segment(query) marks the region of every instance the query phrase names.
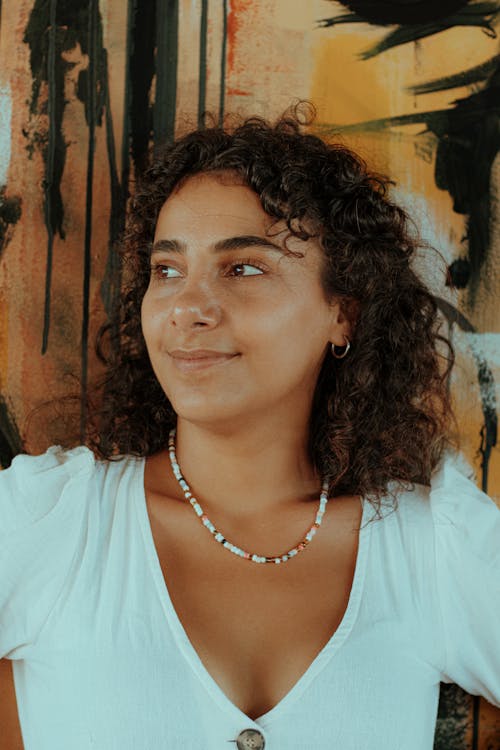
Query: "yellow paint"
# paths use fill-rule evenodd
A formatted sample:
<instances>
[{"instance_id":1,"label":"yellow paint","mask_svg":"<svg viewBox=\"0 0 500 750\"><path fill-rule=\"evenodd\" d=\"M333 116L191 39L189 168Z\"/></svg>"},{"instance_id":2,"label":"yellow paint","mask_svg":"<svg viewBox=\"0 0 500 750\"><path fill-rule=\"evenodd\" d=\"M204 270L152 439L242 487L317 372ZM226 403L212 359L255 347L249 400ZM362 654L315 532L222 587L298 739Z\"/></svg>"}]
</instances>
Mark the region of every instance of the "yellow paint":
<instances>
[{"instance_id":1,"label":"yellow paint","mask_svg":"<svg viewBox=\"0 0 500 750\"><path fill-rule=\"evenodd\" d=\"M319 120L323 123L348 124L388 116L390 96L387 87L387 81L382 81L379 74L381 62L377 59L361 63L355 54L366 46L366 36L360 33L337 33L317 30L317 43L314 49L314 64L310 92L311 98L318 108Z\"/></svg>"}]
</instances>

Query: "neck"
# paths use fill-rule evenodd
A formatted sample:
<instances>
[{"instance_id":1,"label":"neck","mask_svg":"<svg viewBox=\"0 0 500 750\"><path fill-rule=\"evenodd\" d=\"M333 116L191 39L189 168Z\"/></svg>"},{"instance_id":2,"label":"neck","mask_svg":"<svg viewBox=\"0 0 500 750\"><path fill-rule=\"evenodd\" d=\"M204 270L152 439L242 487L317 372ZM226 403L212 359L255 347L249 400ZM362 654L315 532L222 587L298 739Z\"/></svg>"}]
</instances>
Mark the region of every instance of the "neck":
<instances>
[{"instance_id":1,"label":"neck","mask_svg":"<svg viewBox=\"0 0 500 750\"><path fill-rule=\"evenodd\" d=\"M208 508L221 509L240 518L250 517L319 497L322 482L312 467L307 450L307 427L300 430L295 426L287 425L285 430L278 425L269 423L263 425L261 419L256 426L247 421L241 430L218 431L178 419L176 441L176 454L181 470L193 493Z\"/></svg>"}]
</instances>

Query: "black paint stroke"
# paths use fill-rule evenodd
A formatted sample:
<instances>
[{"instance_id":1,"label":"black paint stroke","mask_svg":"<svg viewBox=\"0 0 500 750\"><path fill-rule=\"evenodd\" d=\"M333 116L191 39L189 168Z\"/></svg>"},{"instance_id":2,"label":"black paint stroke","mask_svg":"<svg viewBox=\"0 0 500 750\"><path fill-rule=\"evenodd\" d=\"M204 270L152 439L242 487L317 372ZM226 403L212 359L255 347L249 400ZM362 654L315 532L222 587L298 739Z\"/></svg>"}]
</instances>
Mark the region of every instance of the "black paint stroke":
<instances>
[{"instance_id":1,"label":"black paint stroke","mask_svg":"<svg viewBox=\"0 0 500 750\"><path fill-rule=\"evenodd\" d=\"M472 750L478 750L479 744L480 709L480 696L467 696L458 686L442 685L441 687L434 750L467 749L465 734L468 725L466 703L472 701ZM474 347L470 347L477 372L483 418L483 424L480 430L480 438L479 453L481 457L481 489L487 494L488 484L489 466L492 450L497 445L498 429L496 386L493 373L485 357ZM465 316L447 301L441 298L436 298L438 307L450 326L456 325L466 333L477 333L476 329Z\"/></svg>"},{"instance_id":2,"label":"black paint stroke","mask_svg":"<svg viewBox=\"0 0 500 750\"><path fill-rule=\"evenodd\" d=\"M9 467L14 457L23 451L23 446L21 436L12 413L4 397L0 393L0 468L5 469Z\"/></svg>"},{"instance_id":3,"label":"black paint stroke","mask_svg":"<svg viewBox=\"0 0 500 750\"><path fill-rule=\"evenodd\" d=\"M130 170L131 136L131 87L130 83L131 75L131 67L133 44L133 30L134 26L137 0L128 0L127 18L126 50L124 96L123 102L122 142L121 145L121 183L123 191L122 197L125 206L128 195L128 189Z\"/></svg>"},{"instance_id":4,"label":"black paint stroke","mask_svg":"<svg viewBox=\"0 0 500 750\"><path fill-rule=\"evenodd\" d=\"M481 64L455 74L438 78L433 80L407 87L404 89L411 94L418 95L432 93L449 90L458 87L468 86L479 83L482 83L491 76L500 65L500 55L497 55Z\"/></svg>"},{"instance_id":5,"label":"black paint stroke","mask_svg":"<svg viewBox=\"0 0 500 750\"><path fill-rule=\"evenodd\" d=\"M62 200L58 188L53 196L54 185L57 132L57 119L61 118L60 126L62 122L62 110L57 101L56 80L56 37L57 33L56 18L57 0L50 0L47 68L48 90L48 140L46 157L44 189L45 195L45 223L47 231L47 252L44 309L44 320L42 336L42 354L46 353L48 345L48 339L50 324L50 311L54 232L57 228L62 232ZM53 198L61 217L53 217Z\"/></svg>"},{"instance_id":6,"label":"black paint stroke","mask_svg":"<svg viewBox=\"0 0 500 750\"><path fill-rule=\"evenodd\" d=\"M494 377L492 370L483 354L471 346L471 352L476 365L483 418L483 425L480 431L480 443L479 452L481 456L481 487L484 492L488 492L488 475L491 452L497 443L498 431L496 388ZM467 333L477 333L476 329L465 316L446 300L436 296L436 301L439 309L452 328L455 324L463 331Z\"/></svg>"},{"instance_id":7,"label":"black paint stroke","mask_svg":"<svg viewBox=\"0 0 500 750\"><path fill-rule=\"evenodd\" d=\"M447 684L441 683L433 750L469 750L469 745L467 739L467 734L469 718L469 708L471 697L455 684Z\"/></svg>"},{"instance_id":8,"label":"black paint stroke","mask_svg":"<svg viewBox=\"0 0 500 750\"><path fill-rule=\"evenodd\" d=\"M88 7L88 39L87 44L89 59L87 70L80 77L79 88L85 84L86 90L84 100L86 104L86 118L88 126L87 168L86 189L85 224L83 271L83 289L82 312L81 341L81 401L80 430L81 440L85 438L85 430L87 406L88 360L88 342L89 334L91 258L93 193L93 185L95 150L95 131L102 112L102 105L97 94L98 64L98 54L103 52L102 35L102 28L99 22L99 0L89 0Z\"/></svg>"},{"instance_id":9,"label":"black paint stroke","mask_svg":"<svg viewBox=\"0 0 500 750\"><path fill-rule=\"evenodd\" d=\"M45 301L44 325L42 352L47 350L50 327L50 297L52 262L52 245L56 233L64 239L64 211L60 187L65 164L67 147L62 128L64 109L67 103L64 96L65 74L74 64L64 60L63 53L79 45L83 55L90 55L88 36L90 5L89 0L35 0L24 35L24 42L30 46L30 66L33 80L30 110L36 128L26 133L29 155L37 148L41 151L45 166L44 211L48 237L48 255ZM93 61L96 66L96 99L99 103L98 124L101 124L103 103L107 82L102 80L102 49L95 52L98 59ZM85 82L89 71L81 71L78 82L77 95L84 105L87 124L89 120L88 87ZM45 82L48 87L48 102L39 103L41 87ZM48 115L48 129L37 126L39 113ZM102 47L101 15L97 12L101 43Z\"/></svg>"},{"instance_id":10,"label":"black paint stroke","mask_svg":"<svg viewBox=\"0 0 500 750\"><path fill-rule=\"evenodd\" d=\"M208 0L201 0L200 31L199 60L198 101L198 128L203 128L205 124L206 104L207 65L207 43L208 21Z\"/></svg>"},{"instance_id":11,"label":"black paint stroke","mask_svg":"<svg viewBox=\"0 0 500 750\"><path fill-rule=\"evenodd\" d=\"M491 37L496 38L496 32L492 23L495 16L500 11L500 2L481 2L466 6L443 19L424 23L406 24L399 25L392 31L371 47L360 54L361 59L366 60L376 56L392 48L428 37L457 26L480 28ZM347 14L319 20L317 24L319 28L326 28L341 24L356 23L365 23L369 22L366 18L358 14Z\"/></svg>"},{"instance_id":12,"label":"black paint stroke","mask_svg":"<svg viewBox=\"0 0 500 750\"><path fill-rule=\"evenodd\" d=\"M413 24L422 24L444 18L459 10L468 4L467 0L425 0L367 0L339 0L340 4L344 6L353 13L357 14L363 18L365 22L376 25Z\"/></svg>"},{"instance_id":13,"label":"black paint stroke","mask_svg":"<svg viewBox=\"0 0 500 750\"><path fill-rule=\"evenodd\" d=\"M219 103L219 118L218 116L219 125L223 124L225 109L226 76L227 54L227 42L228 20L228 0L223 0L223 14L222 37L221 53L220 76Z\"/></svg>"},{"instance_id":14,"label":"black paint stroke","mask_svg":"<svg viewBox=\"0 0 500 750\"><path fill-rule=\"evenodd\" d=\"M122 140L120 148L121 162L121 173L118 175L118 168L109 87L109 83L105 91L105 115L106 141L109 169L111 202L109 224L109 239L106 266L100 289L101 295L108 320L114 319L114 313L121 287L121 272L117 244L124 230L126 205L129 194L131 131L130 109L131 105L131 91L130 78L133 42L133 26L135 18L136 0L128 0L127 21L125 76L123 107ZM107 49L103 51L103 59L105 71L104 80L109 81ZM118 337L112 335L111 340L116 348Z\"/></svg>"},{"instance_id":15,"label":"black paint stroke","mask_svg":"<svg viewBox=\"0 0 500 750\"><path fill-rule=\"evenodd\" d=\"M438 138L435 169L435 179L437 187L447 191L452 198L454 211L466 217L466 238L468 242L468 256L459 260L459 265L450 267L453 284L458 287L468 286L470 304L474 305L479 287L481 270L487 258L490 247L491 200L490 187L492 166L500 147L500 68L497 68L482 90L467 97L456 100L451 108L373 120L348 126L328 126L320 128L322 132L380 131L392 127L413 124L422 124Z\"/></svg>"},{"instance_id":16,"label":"black paint stroke","mask_svg":"<svg viewBox=\"0 0 500 750\"><path fill-rule=\"evenodd\" d=\"M140 175L146 166L148 159L149 146L153 131L153 108L150 100L152 84L155 72L156 18L156 0L147 3L131 0L130 5L128 34L130 41L131 52L130 57L130 73L127 83L129 88L130 106L130 149L136 175Z\"/></svg>"},{"instance_id":17,"label":"black paint stroke","mask_svg":"<svg viewBox=\"0 0 500 750\"><path fill-rule=\"evenodd\" d=\"M121 152L122 156L122 166L121 181L118 173L118 169L112 112L110 99L109 86L105 90L105 126L110 185L110 196L111 200L109 226L108 251L106 265L100 289L105 310L108 318L112 316L117 296L120 289L120 272L116 244L124 228L125 208L128 195L129 165L129 140L128 117L124 117ZM106 80L108 80L108 59L107 50L103 50L103 66L106 72ZM129 105L125 95L125 106Z\"/></svg>"},{"instance_id":18,"label":"black paint stroke","mask_svg":"<svg viewBox=\"0 0 500 750\"><path fill-rule=\"evenodd\" d=\"M12 236L13 228L19 220L21 216L21 198L18 196L7 197L6 192L6 186L0 187L0 257L8 244Z\"/></svg>"},{"instance_id":19,"label":"black paint stroke","mask_svg":"<svg viewBox=\"0 0 500 750\"><path fill-rule=\"evenodd\" d=\"M160 148L163 144L173 142L175 129L178 55L178 35L179 7L178 0L156 0L156 21L157 25L156 44L156 77L155 100L153 114L153 129L155 146Z\"/></svg>"}]
</instances>

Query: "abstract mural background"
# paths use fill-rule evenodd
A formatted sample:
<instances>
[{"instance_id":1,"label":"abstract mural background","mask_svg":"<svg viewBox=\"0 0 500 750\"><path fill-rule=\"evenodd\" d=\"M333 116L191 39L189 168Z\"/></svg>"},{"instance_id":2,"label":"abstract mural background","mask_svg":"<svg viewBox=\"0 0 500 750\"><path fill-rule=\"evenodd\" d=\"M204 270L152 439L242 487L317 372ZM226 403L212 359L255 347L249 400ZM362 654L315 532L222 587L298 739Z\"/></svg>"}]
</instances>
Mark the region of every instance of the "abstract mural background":
<instances>
[{"instance_id":1,"label":"abstract mural background","mask_svg":"<svg viewBox=\"0 0 500 750\"><path fill-rule=\"evenodd\" d=\"M314 102L319 116L310 129L324 136L339 137L397 182L396 195L414 217L422 235L440 254L424 250L418 263L438 298L444 325L456 346L458 359L452 384L464 451L476 468L478 483L498 501L500 497L500 464L496 447L498 384L500 380L500 162L497 156L500 144L500 2L414 1L265 0L1 0L0 5L0 466L6 467L20 450L42 452L53 439L42 412L32 412L43 400L77 390L83 398L99 366L92 348L97 329L109 314L120 285L114 246L123 228L125 204L150 147L164 142L191 124L222 120L227 112L275 117L299 98ZM450 685L442 689L435 747L439 750L500 750L500 711ZM79 417L84 430L84 408Z\"/></svg>"}]
</instances>

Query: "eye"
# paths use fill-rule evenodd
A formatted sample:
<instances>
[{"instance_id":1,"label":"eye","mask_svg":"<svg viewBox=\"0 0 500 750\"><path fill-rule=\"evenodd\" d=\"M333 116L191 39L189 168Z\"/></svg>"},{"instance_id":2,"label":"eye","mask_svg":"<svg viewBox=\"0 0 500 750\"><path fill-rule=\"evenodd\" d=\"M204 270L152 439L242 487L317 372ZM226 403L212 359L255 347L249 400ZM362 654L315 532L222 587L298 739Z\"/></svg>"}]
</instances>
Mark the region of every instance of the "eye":
<instances>
[{"instance_id":1,"label":"eye","mask_svg":"<svg viewBox=\"0 0 500 750\"><path fill-rule=\"evenodd\" d=\"M253 260L249 260L231 264L230 269L231 273L235 276L239 277L243 276L247 276L262 275L266 269L262 267Z\"/></svg>"},{"instance_id":2,"label":"eye","mask_svg":"<svg viewBox=\"0 0 500 750\"><path fill-rule=\"evenodd\" d=\"M151 275L156 277L160 279L167 279L176 278L180 276L180 272L176 269L171 266L164 264L153 264L151 267Z\"/></svg>"}]
</instances>

